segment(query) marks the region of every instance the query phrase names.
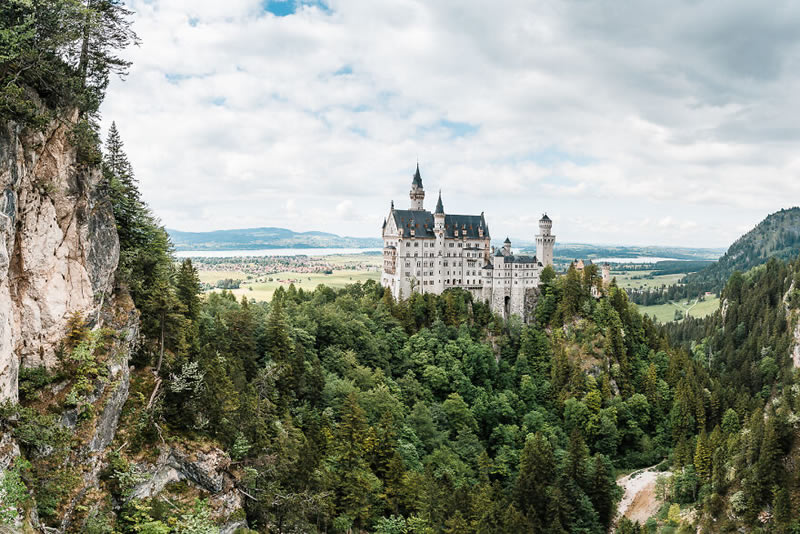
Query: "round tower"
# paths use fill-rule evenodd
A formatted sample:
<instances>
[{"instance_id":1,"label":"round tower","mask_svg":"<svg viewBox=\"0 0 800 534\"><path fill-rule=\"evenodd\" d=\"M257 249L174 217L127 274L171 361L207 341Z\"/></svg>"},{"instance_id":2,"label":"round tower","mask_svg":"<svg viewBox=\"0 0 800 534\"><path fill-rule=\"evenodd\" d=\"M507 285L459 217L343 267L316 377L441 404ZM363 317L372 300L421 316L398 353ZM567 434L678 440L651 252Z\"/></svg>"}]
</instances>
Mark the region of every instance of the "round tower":
<instances>
[{"instance_id":1,"label":"round tower","mask_svg":"<svg viewBox=\"0 0 800 534\"><path fill-rule=\"evenodd\" d=\"M434 214L434 233L436 238L435 243L435 252L434 252L436 268L434 271L434 283L435 291L439 294L445 289L444 285L443 262L445 243L445 222L446 216L443 207L440 190Z\"/></svg>"},{"instance_id":2,"label":"round tower","mask_svg":"<svg viewBox=\"0 0 800 534\"><path fill-rule=\"evenodd\" d=\"M536 236L537 250L537 259L544 266L553 266L553 252L555 240L555 236L551 234L552 226L552 221L545 213L539 221L539 227L540 233Z\"/></svg>"},{"instance_id":3,"label":"round tower","mask_svg":"<svg viewBox=\"0 0 800 534\"><path fill-rule=\"evenodd\" d=\"M412 180L412 186L410 192L411 205L410 209L419 211L424 209L424 200L425 194L422 182L418 162L417 164L416 171Z\"/></svg>"}]
</instances>

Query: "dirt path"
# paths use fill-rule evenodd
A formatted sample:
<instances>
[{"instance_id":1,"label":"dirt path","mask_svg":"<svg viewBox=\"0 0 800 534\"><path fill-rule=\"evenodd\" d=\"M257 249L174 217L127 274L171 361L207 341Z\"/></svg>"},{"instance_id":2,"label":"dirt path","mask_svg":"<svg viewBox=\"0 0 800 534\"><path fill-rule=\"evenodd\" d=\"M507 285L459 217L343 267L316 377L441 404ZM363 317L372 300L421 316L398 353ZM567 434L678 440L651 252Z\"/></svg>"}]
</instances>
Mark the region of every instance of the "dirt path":
<instances>
[{"instance_id":1,"label":"dirt path","mask_svg":"<svg viewBox=\"0 0 800 534\"><path fill-rule=\"evenodd\" d=\"M618 506L617 518L626 517L633 521L637 521L643 524L646 520L657 512L661 503L656 497L655 492L656 479L662 475L670 475L670 472L660 472L655 470L655 466L634 472L617 480L617 484L623 488L624 494Z\"/></svg>"}]
</instances>

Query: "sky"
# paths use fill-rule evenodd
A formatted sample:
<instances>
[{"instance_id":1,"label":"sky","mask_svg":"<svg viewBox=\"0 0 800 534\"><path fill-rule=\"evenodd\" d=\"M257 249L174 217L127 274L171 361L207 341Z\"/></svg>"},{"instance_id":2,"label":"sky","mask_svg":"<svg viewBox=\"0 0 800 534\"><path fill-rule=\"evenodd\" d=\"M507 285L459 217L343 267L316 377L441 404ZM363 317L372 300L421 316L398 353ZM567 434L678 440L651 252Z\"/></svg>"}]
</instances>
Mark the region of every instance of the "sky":
<instances>
[{"instance_id":1,"label":"sky","mask_svg":"<svg viewBox=\"0 0 800 534\"><path fill-rule=\"evenodd\" d=\"M433 209L440 189L446 213L485 213L493 239L533 240L541 213L550 215L559 242L706 247L726 247L771 212L800 204L800 1L761 1L503 0L127 0L141 44L124 53L134 64L125 80L113 80L102 108L104 131L115 120L147 202L168 228L191 231L272 226L378 238L392 199L398 208L408 208L412 174L419 161L428 209Z\"/></svg>"}]
</instances>

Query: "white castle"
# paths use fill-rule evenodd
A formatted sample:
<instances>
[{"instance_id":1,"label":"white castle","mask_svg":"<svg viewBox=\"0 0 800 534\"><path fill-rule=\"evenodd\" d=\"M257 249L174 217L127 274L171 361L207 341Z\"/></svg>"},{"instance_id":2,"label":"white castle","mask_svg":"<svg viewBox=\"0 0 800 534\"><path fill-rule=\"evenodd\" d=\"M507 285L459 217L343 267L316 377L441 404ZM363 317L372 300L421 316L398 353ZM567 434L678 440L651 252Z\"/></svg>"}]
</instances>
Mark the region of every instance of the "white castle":
<instances>
[{"instance_id":1,"label":"white castle","mask_svg":"<svg viewBox=\"0 0 800 534\"><path fill-rule=\"evenodd\" d=\"M491 304L492 311L506 318L517 315L526 320L536 299L541 271L545 266L552 266L555 236L551 234L552 221L545 213L539 222L540 233L536 236L537 256L512 255L510 239L506 238L503 247L496 250L490 244L490 232L483 213L479 215L457 215L445 213L440 192L434 214L424 209L425 195L418 164L410 192L411 205L409 210L396 210L392 201L389 215L383 222L384 259L381 285L390 289L394 298L401 299L415 292L440 294L446 289L458 287Z\"/></svg>"}]
</instances>

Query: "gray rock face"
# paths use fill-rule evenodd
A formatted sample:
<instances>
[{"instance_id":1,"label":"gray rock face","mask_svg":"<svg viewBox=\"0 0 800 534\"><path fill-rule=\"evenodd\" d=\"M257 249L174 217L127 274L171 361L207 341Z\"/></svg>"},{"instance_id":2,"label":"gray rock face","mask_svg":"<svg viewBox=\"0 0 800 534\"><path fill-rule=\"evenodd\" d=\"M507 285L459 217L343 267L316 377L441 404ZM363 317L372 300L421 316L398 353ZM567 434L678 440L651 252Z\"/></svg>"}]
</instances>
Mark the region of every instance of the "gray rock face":
<instances>
[{"instance_id":1,"label":"gray rock face","mask_svg":"<svg viewBox=\"0 0 800 534\"><path fill-rule=\"evenodd\" d=\"M218 449L212 449L207 452L200 451L195 453L196 459L191 459L189 455L175 448L170 449L162 451L156 464L148 467L144 470L152 475L147 481L137 486L132 492L131 497L136 498L149 498L159 493L170 482L182 480L187 480L210 493L215 494L222 492L225 488L225 472L231 461L224 452Z\"/></svg>"},{"instance_id":2,"label":"gray rock face","mask_svg":"<svg viewBox=\"0 0 800 534\"><path fill-rule=\"evenodd\" d=\"M209 503L213 518L222 525L221 532L232 532L239 528L247 528L247 522L242 519L237 519L244 507L243 498L234 485L234 480L227 472L231 459L221 450L216 448L194 451L191 455L176 448L164 448L155 464L138 465L140 471L148 475L147 480L136 486L130 494L130 498L141 499L151 498L162 492L169 483L185 480L194 486L209 493Z\"/></svg>"},{"instance_id":3,"label":"gray rock face","mask_svg":"<svg viewBox=\"0 0 800 534\"><path fill-rule=\"evenodd\" d=\"M70 145L70 125L66 122L54 122L43 132L23 132L12 123L0 124L0 400L17 400L17 382L19 366L55 366L55 348L64 335L69 316L74 312L93 313L104 295L111 291L119 256L119 244L110 203L101 188L102 175L99 169L87 169L77 165L75 149Z\"/></svg>"}]
</instances>

